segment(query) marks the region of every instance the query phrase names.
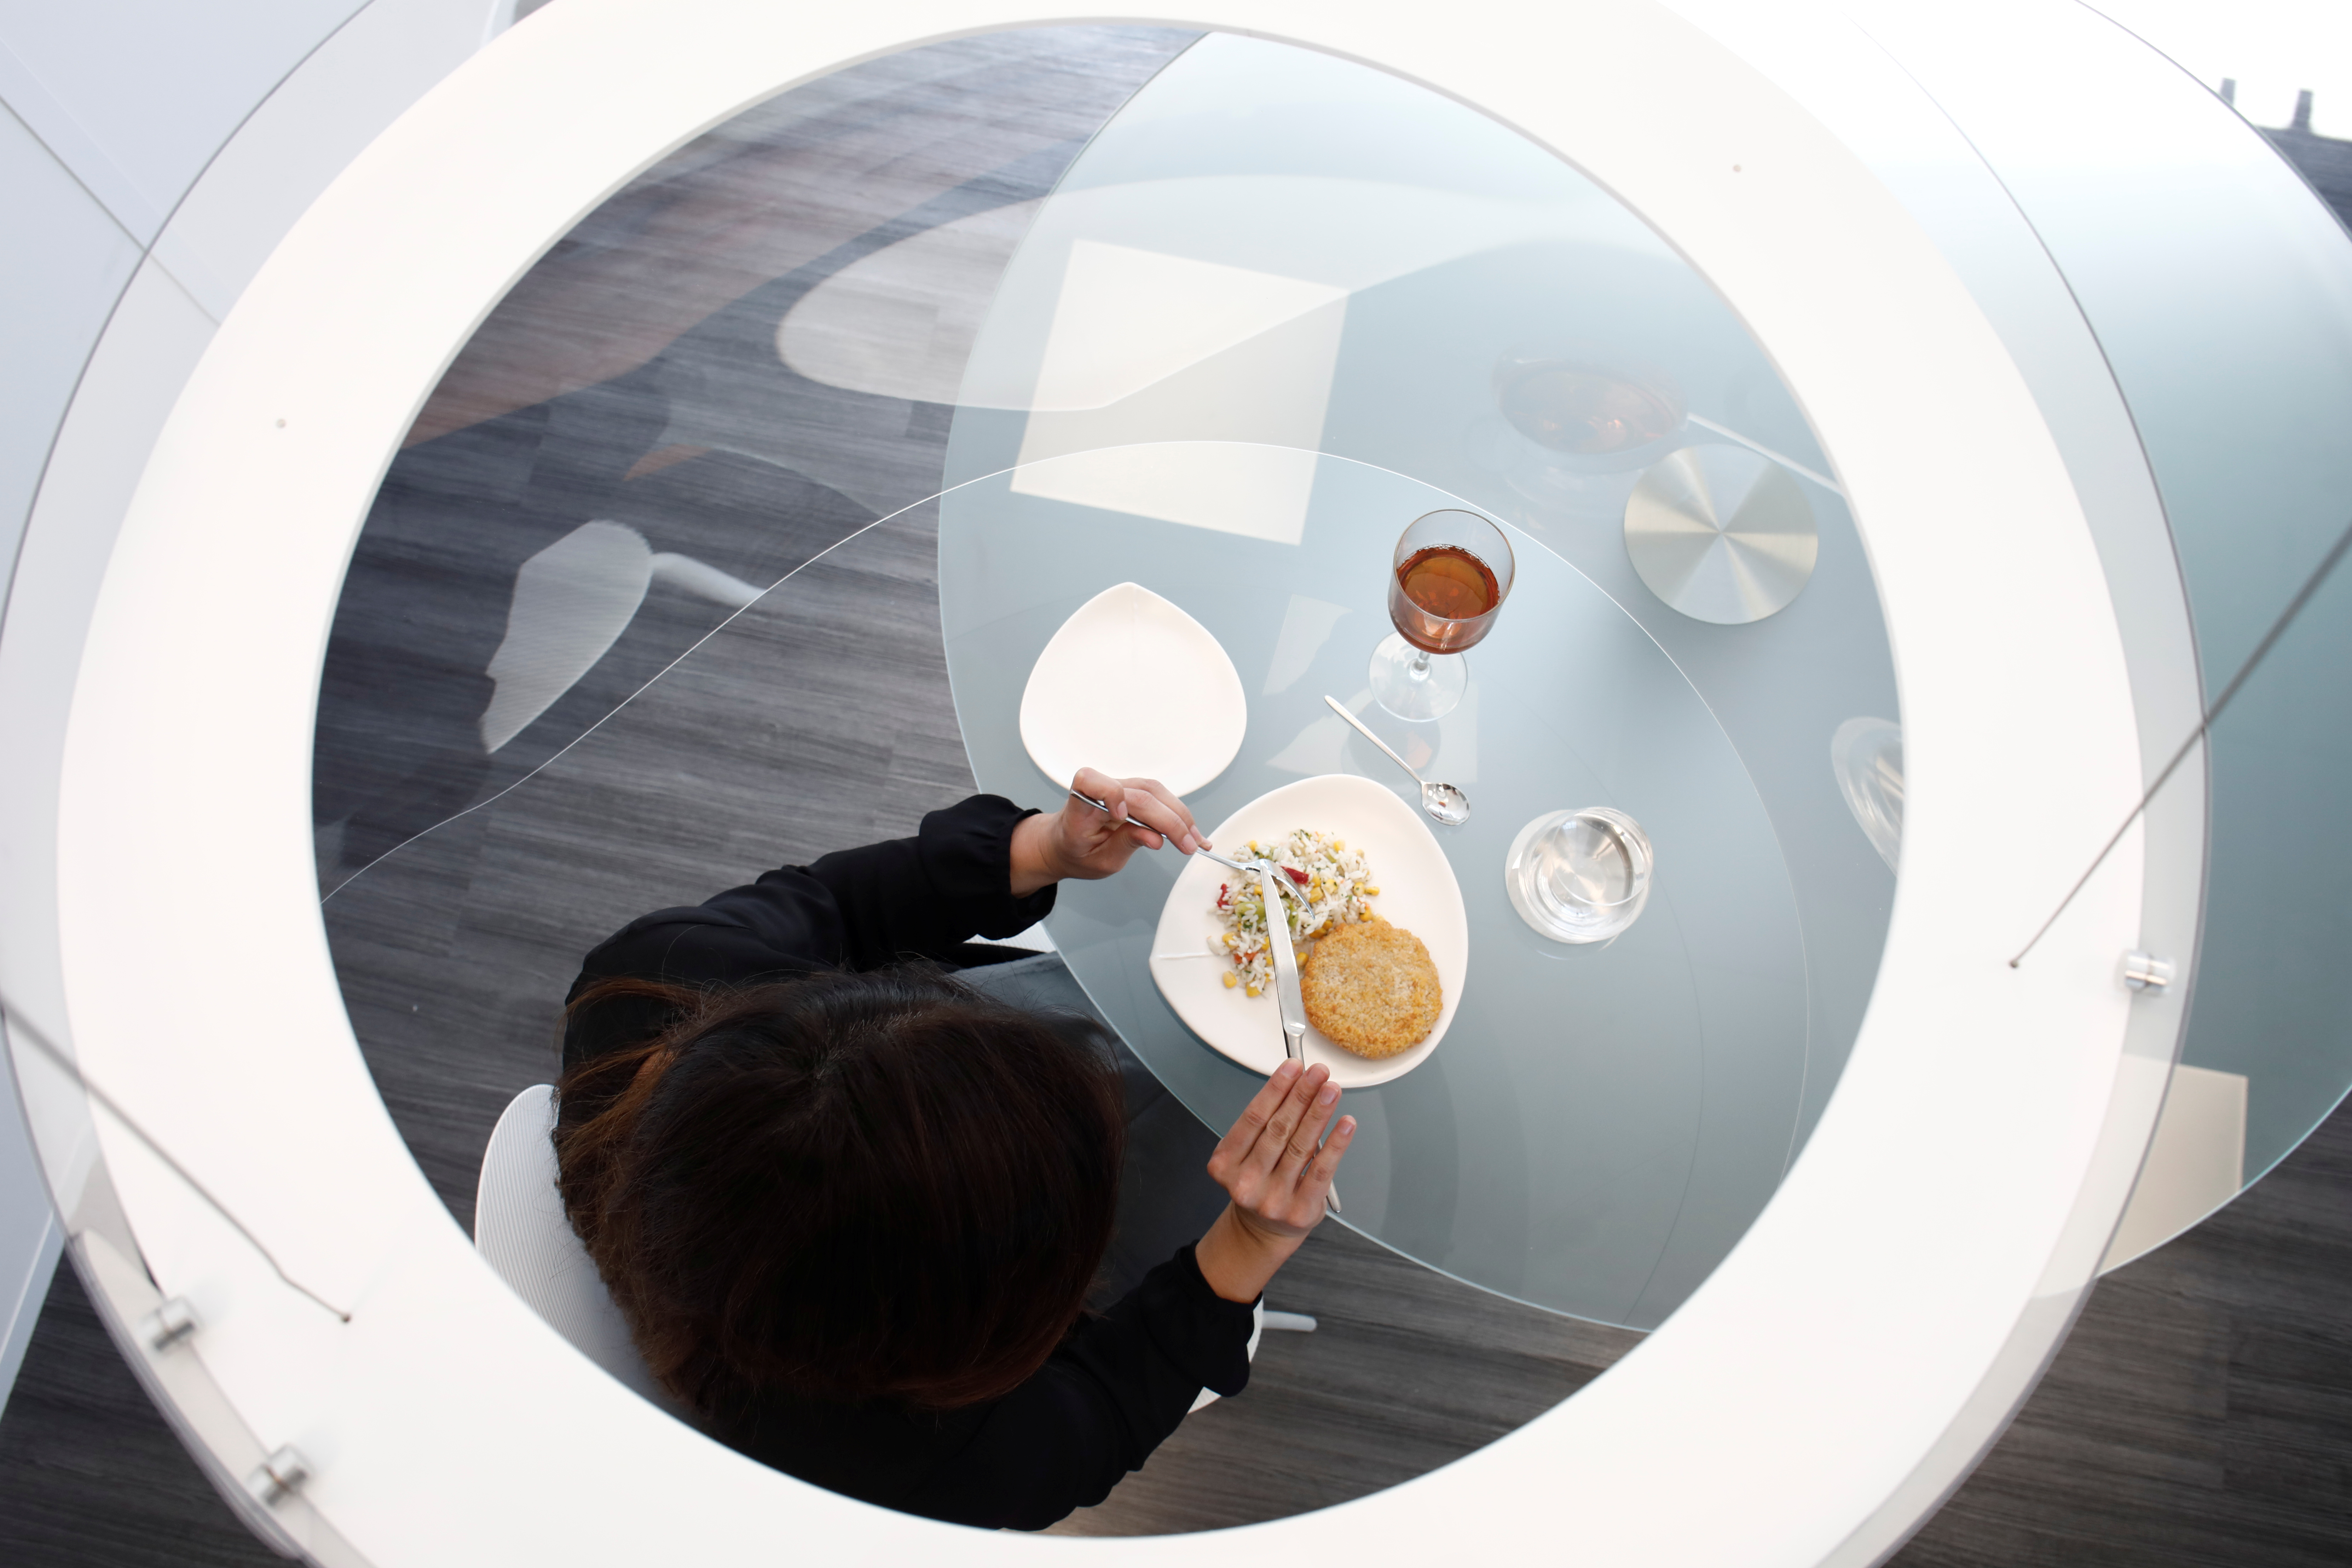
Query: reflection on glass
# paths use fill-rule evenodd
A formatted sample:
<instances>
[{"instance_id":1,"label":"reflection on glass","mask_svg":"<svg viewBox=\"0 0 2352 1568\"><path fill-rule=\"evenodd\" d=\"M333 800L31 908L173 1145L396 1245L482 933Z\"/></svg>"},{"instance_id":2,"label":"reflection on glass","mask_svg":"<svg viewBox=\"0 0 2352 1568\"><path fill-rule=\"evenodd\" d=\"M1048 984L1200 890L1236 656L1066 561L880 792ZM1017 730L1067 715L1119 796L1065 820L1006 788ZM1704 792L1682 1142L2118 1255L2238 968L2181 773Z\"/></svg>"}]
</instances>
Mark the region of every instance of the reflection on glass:
<instances>
[{"instance_id":1,"label":"reflection on glass","mask_svg":"<svg viewBox=\"0 0 2352 1568\"><path fill-rule=\"evenodd\" d=\"M1682 433L1687 415L1680 391L1664 372L1610 368L1570 359L1514 356L1499 365L1496 377L1497 402L1507 420L1525 436L1548 450L1588 462L1576 466L1617 468L1642 461Z\"/></svg>"},{"instance_id":2,"label":"reflection on glass","mask_svg":"<svg viewBox=\"0 0 2352 1568\"><path fill-rule=\"evenodd\" d=\"M1898 868L1905 788L1900 726L1882 719L1858 716L1839 725L1831 744L1832 765L1841 794L1853 817L1891 870Z\"/></svg>"},{"instance_id":3,"label":"reflection on glass","mask_svg":"<svg viewBox=\"0 0 2352 1568\"><path fill-rule=\"evenodd\" d=\"M1387 595L1389 615L1397 633L1376 647L1369 672L1373 697L1392 715L1413 721L1434 720L1454 710L1467 686L1466 665L1459 655L1491 631L1513 582L1515 563L1508 540L1496 524L1476 513L1450 508L1427 514L1412 523L1395 543Z\"/></svg>"}]
</instances>

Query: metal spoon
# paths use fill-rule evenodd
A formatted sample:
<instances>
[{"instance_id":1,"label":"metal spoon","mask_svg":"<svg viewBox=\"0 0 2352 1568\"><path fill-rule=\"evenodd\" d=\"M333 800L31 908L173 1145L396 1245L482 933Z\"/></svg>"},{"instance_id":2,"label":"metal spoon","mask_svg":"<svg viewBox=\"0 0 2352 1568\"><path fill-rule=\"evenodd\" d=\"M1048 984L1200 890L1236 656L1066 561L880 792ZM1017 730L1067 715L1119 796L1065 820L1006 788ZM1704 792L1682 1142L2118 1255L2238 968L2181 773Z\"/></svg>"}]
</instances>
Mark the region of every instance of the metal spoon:
<instances>
[{"instance_id":1,"label":"metal spoon","mask_svg":"<svg viewBox=\"0 0 2352 1568\"><path fill-rule=\"evenodd\" d=\"M1331 710L1410 774L1421 785L1423 808L1434 819L1447 826L1459 826L1466 822L1470 815L1470 804L1465 792L1449 783L1433 783L1423 779L1416 770L1335 698L1327 694L1325 700Z\"/></svg>"}]
</instances>

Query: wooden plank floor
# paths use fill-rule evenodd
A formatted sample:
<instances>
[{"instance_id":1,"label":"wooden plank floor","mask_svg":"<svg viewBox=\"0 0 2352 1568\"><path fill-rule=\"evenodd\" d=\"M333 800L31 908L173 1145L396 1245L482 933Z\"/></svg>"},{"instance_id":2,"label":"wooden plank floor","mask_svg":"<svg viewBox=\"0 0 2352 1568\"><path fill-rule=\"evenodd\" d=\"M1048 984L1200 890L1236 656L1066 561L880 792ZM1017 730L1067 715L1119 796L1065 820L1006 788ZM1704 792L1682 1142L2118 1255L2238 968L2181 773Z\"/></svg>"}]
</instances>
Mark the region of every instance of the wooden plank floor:
<instances>
[{"instance_id":1,"label":"wooden plank floor","mask_svg":"<svg viewBox=\"0 0 2352 1568\"><path fill-rule=\"evenodd\" d=\"M1350 1500L1440 1468L1519 1426L1573 1394L1642 1340L1639 1332L1581 1322L1486 1296L1328 1223L1279 1275L1267 1298L1282 1310L1318 1317L1316 1332L1265 1334L1245 1392L1195 1414L1100 1506L1073 1514L1051 1532L1074 1535L1132 1535L1206 1531L1281 1518Z\"/></svg>"}]
</instances>

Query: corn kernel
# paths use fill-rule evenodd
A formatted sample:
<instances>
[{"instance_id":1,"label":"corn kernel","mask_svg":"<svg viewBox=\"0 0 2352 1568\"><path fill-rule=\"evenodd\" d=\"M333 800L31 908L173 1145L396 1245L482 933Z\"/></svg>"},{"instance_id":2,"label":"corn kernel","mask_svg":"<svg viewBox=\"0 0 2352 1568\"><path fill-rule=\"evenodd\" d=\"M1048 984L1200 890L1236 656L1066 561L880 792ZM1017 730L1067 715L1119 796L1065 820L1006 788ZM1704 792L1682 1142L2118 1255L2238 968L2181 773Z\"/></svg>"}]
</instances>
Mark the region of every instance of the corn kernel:
<instances>
[{"instance_id":1,"label":"corn kernel","mask_svg":"<svg viewBox=\"0 0 2352 1568\"><path fill-rule=\"evenodd\" d=\"M1223 985L1227 988L1234 988L1238 983L1238 977L1236 973L1228 971L1223 977Z\"/></svg>"},{"instance_id":2,"label":"corn kernel","mask_svg":"<svg viewBox=\"0 0 2352 1568\"><path fill-rule=\"evenodd\" d=\"M1364 890L1367 897L1378 896L1381 892L1381 889L1376 886L1367 886Z\"/></svg>"},{"instance_id":3,"label":"corn kernel","mask_svg":"<svg viewBox=\"0 0 2352 1568\"><path fill-rule=\"evenodd\" d=\"M1252 984L1246 987L1246 995L1251 998L1257 998L1261 994L1261 988L1255 984Z\"/></svg>"}]
</instances>

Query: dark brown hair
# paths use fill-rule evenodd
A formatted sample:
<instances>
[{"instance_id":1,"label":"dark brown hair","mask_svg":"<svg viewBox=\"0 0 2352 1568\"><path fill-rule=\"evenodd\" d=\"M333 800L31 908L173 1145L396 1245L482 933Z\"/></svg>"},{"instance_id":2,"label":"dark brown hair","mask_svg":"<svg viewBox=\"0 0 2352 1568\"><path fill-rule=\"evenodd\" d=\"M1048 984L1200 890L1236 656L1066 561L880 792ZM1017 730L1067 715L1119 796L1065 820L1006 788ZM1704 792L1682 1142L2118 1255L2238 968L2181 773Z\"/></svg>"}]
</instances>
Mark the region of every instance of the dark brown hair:
<instances>
[{"instance_id":1,"label":"dark brown hair","mask_svg":"<svg viewBox=\"0 0 2352 1568\"><path fill-rule=\"evenodd\" d=\"M808 977L755 988L704 992L634 981L607 981L578 995L571 1008L667 1014L659 1034L568 1068L559 1082L559 1188L570 1216L660 1383L707 1415L741 1408L765 1390L843 1401L884 1396L940 1409L1000 1397L1035 1373L1075 1322L1110 1239L1124 1134L1118 1077L1097 1035L1082 1020L1051 1020L991 1001L935 971L908 970Z\"/></svg>"}]
</instances>

